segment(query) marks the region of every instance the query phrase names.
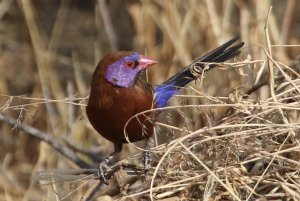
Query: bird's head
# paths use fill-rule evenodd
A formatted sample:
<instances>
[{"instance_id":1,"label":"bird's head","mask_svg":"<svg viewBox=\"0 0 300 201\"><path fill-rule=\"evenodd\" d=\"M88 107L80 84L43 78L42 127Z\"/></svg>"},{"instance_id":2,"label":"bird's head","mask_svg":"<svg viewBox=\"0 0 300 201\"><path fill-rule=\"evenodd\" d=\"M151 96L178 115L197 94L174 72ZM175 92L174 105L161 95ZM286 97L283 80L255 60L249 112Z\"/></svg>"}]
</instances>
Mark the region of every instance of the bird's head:
<instances>
[{"instance_id":1,"label":"bird's head","mask_svg":"<svg viewBox=\"0 0 300 201\"><path fill-rule=\"evenodd\" d=\"M104 57L101 63L106 67L105 70L105 79L112 84L116 86L123 87L133 87L140 73L141 72L146 69L153 65L159 63L156 61L151 59L137 53L138 52L126 51L118 51L120 52L115 52L111 53Z\"/></svg>"}]
</instances>

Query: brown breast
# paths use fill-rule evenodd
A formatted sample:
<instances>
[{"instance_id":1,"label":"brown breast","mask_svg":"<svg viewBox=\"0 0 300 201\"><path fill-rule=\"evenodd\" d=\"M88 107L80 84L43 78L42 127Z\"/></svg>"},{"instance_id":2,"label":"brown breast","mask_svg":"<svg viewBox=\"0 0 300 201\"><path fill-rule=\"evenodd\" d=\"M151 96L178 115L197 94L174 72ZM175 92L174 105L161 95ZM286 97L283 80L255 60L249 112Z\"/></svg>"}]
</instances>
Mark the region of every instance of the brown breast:
<instances>
[{"instance_id":1,"label":"brown breast","mask_svg":"<svg viewBox=\"0 0 300 201\"><path fill-rule=\"evenodd\" d=\"M133 116L141 112L151 109L153 97L152 92L143 87L139 80L133 88L123 88L114 86L103 79L101 82L96 83L92 83L92 88L87 108L86 109L87 115L92 126L104 137L108 140L116 144L127 143L124 132L124 128L128 120ZM135 142L147 138L153 134L153 125L150 120L151 114L147 112L147 114L136 116L138 117L132 119L127 125L125 130L130 142Z\"/></svg>"}]
</instances>

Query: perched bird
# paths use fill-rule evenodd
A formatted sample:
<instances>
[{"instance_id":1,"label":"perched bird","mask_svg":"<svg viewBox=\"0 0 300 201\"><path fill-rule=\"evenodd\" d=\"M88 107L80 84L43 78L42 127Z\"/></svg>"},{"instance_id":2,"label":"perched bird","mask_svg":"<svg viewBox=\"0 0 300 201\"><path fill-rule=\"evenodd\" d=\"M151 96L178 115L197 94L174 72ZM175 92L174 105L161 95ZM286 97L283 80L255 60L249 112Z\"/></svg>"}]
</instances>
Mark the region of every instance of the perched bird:
<instances>
[{"instance_id":1,"label":"perched bird","mask_svg":"<svg viewBox=\"0 0 300 201\"><path fill-rule=\"evenodd\" d=\"M100 176L105 180L103 171L103 167L111 160L114 155L122 150L122 144L129 142L134 142L151 137L154 126L151 119L155 119L155 115L151 114L141 115L131 120L126 126L127 140L124 134L124 128L128 120L133 116L141 112L154 108L158 108L166 106L171 98L181 88L197 78L193 69L200 74L204 70L210 69L215 65L209 65L208 69L203 62L223 62L234 57L240 53L240 48L245 44L241 42L232 46L239 38L235 37L202 57L198 59L178 72L166 81L154 88L139 78L142 71L158 63L158 62L132 51L124 51L114 52L107 55L100 61L93 75L90 94L88 104L86 110L89 121L98 133L108 140L114 143L114 152L100 164Z\"/></svg>"}]
</instances>

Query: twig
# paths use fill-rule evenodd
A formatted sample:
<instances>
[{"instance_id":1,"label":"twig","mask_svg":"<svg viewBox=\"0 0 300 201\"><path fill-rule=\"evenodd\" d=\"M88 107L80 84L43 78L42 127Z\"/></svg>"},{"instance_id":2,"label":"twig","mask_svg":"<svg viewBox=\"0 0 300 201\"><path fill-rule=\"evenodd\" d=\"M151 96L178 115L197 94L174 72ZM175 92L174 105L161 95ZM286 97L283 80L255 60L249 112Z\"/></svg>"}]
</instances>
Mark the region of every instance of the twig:
<instances>
[{"instance_id":1,"label":"twig","mask_svg":"<svg viewBox=\"0 0 300 201\"><path fill-rule=\"evenodd\" d=\"M110 43L111 49L114 51L118 49L117 44L117 39L116 34L113 28L113 27L109 14L107 5L105 0L98 0L99 5L100 13L103 19L104 27L106 31L108 39Z\"/></svg>"},{"instance_id":2,"label":"twig","mask_svg":"<svg viewBox=\"0 0 300 201\"><path fill-rule=\"evenodd\" d=\"M264 29L265 31L266 40L267 46L267 51L271 58L272 58L272 52L270 39L269 34L269 30L268 25L269 21L269 17L271 13L272 7L270 7L268 12ZM276 102L275 96L274 87L274 71L273 64L269 58L268 56L267 62L268 60L269 73L270 91L271 96L273 97Z\"/></svg>"},{"instance_id":3,"label":"twig","mask_svg":"<svg viewBox=\"0 0 300 201\"><path fill-rule=\"evenodd\" d=\"M3 0L2 2L1 0L0 7L0 21L2 18L8 10L12 2L12 0Z\"/></svg>"},{"instance_id":4,"label":"twig","mask_svg":"<svg viewBox=\"0 0 300 201\"><path fill-rule=\"evenodd\" d=\"M83 200L85 201L89 201L93 200L94 197L99 190L102 184L102 182L99 182L90 192L86 199Z\"/></svg>"},{"instance_id":5,"label":"twig","mask_svg":"<svg viewBox=\"0 0 300 201\"><path fill-rule=\"evenodd\" d=\"M75 114L75 108L73 104L69 104L68 107L68 111L67 128L67 136L68 140L71 140L72 129L73 123L74 125L75 116L74 118ZM72 98L72 97L75 92L74 86L72 82L70 81L68 81L67 84L67 88L68 98Z\"/></svg>"},{"instance_id":6,"label":"twig","mask_svg":"<svg viewBox=\"0 0 300 201\"><path fill-rule=\"evenodd\" d=\"M68 147L76 152L78 152L87 156L93 160L97 162L101 161L103 160L105 156L104 156L102 152L101 154L101 149L99 148L91 150L92 149L86 149L71 143L70 142L66 140L65 143L66 143Z\"/></svg>"},{"instance_id":7,"label":"twig","mask_svg":"<svg viewBox=\"0 0 300 201\"><path fill-rule=\"evenodd\" d=\"M4 122L12 126L18 125L16 127L22 130L26 133L38 139L47 143L48 144L60 153L72 161L80 167L83 168L90 168L91 166L82 160L70 149L65 146L56 139L55 138L40 130L30 126L23 123L21 123L14 119L0 112L0 122Z\"/></svg>"},{"instance_id":8,"label":"twig","mask_svg":"<svg viewBox=\"0 0 300 201\"><path fill-rule=\"evenodd\" d=\"M283 17L282 27L281 32L280 45L286 44L288 43L288 39L290 34L293 22L295 19L294 17L298 2L294 0L289 0L291 1L287 1L287 3Z\"/></svg>"},{"instance_id":9,"label":"twig","mask_svg":"<svg viewBox=\"0 0 300 201\"><path fill-rule=\"evenodd\" d=\"M89 180L98 180L97 185L90 189L86 198L83 198L83 200L88 201L93 200L94 197L103 183L99 178L98 169L54 169L56 170L44 171L39 171L33 178L35 181L39 181L45 184L51 184L60 182L67 183L76 181ZM122 169L126 171L128 175L134 176L126 179L126 184L132 184L138 179L137 175L142 175L144 172L144 166L130 163L125 159L112 166L111 168L107 169L105 174L107 178L111 178L116 172ZM71 194L69 194L63 197L59 199L64 199ZM149 170L148 174L152 173ZM159 172L162 173L162 171Z\"/></svg>"}]
</instances>

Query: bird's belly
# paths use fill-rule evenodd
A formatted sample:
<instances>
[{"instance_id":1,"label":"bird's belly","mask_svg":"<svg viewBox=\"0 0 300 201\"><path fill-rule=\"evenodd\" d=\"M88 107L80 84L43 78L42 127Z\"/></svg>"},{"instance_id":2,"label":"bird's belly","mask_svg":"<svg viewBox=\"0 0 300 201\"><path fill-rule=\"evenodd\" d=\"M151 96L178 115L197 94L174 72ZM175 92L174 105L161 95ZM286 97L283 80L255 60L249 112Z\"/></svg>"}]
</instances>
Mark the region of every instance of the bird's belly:
<instances>
[{"instance_id":1,"label":"bird's belly","mask_svg":"<svg viewBox=\"0 0 300 201\"><path fill-rule=\"evenodd\" d=\"M89 119L92 125L103 137L112 142L117 144L131 142L135 142L147 138L151 136L153 132L153 124L150 118L150 114L146 115L140 115L133 117L136 114L144 111L139 111L131 112L121 107L119 109L115 104L114 108L110 108L99 110L87 111Z\"/></svg>"}]
</instances>

